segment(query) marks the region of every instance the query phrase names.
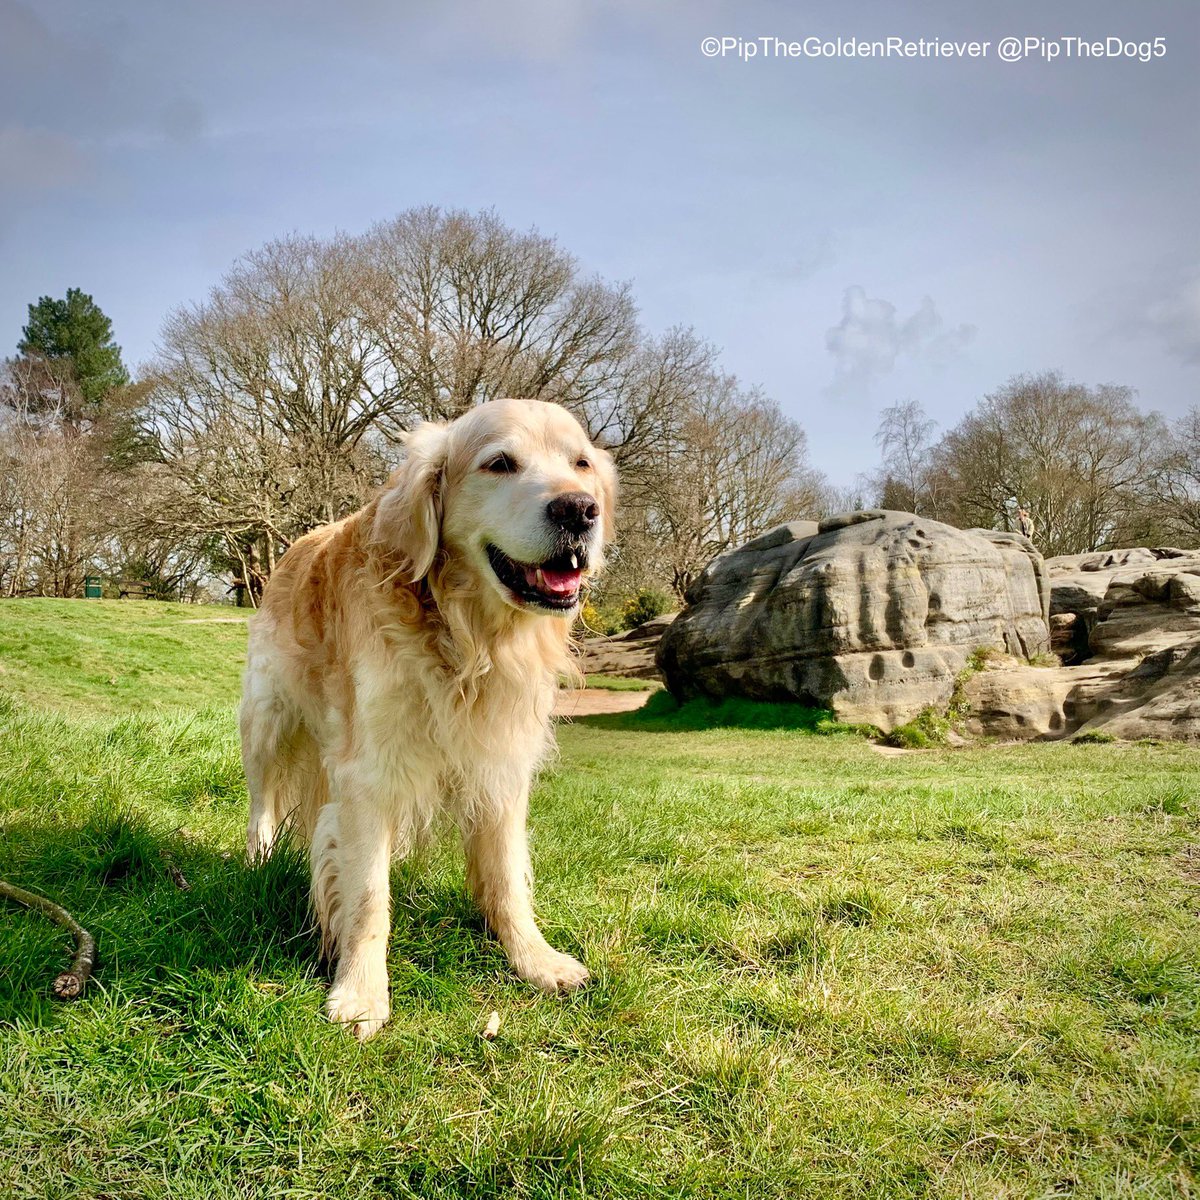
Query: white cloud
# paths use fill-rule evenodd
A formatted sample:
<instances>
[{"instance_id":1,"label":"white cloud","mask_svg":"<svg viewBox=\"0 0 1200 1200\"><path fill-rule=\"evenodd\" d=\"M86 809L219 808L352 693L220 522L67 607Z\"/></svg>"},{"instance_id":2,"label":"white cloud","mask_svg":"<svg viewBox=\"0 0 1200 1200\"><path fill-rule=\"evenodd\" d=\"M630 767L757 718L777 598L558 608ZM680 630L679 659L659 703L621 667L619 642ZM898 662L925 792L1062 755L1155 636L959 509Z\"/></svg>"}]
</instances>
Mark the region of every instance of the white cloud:
<instances>
[{"instance_id":1,"label":"white cloud","mask_svg":"<svg viewBox=\"0 0 1200 1200\"><path fill-rule=\"evenodd\" d=\"M835 358L835 377L830 390L839 393L868 390L875 379L892 371L898 358L903 354L942 365L960 353L974 337L976 328L966 323L947 329L932 299L927 296L910 316L900 320L895 305L885 300L868 297L861 286L853 285L844 292L841 321L826 331L826 347Z\"/></svg>"}]
</instances>

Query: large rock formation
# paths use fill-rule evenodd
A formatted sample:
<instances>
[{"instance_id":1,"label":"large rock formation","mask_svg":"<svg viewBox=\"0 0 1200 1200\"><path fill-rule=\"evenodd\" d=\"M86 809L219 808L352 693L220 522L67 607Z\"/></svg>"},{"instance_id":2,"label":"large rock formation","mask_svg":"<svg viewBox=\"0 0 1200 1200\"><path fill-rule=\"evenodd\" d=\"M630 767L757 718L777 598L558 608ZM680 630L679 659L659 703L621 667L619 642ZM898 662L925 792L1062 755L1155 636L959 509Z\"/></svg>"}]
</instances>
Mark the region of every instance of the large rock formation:
<instances>
[{"instance_id":1,"label":"large rock formation","mask_svg":"<svg viewBox=\"0 0 1200 1200\"><path fill-rule=\"evenodd\" d=\"M664 633L675 618L676 613L668 613L654 618L631 630L605 637L589 638L581 644L579 666L586 674L601 674L658 680L660 676L655 659L657 647Z\"/></svg>"},{"instance_id":2,"label":"large rock formation","mask_svg":"<svg viewBox=\"0 0 1200 1200\"><path fill-rule=\"evenodd\" d=\"M788 699L832 709L841 720L870 723L887 730L951 699L955 681L973 650L987 645L1027 659L1049 650L1049 591L1040 555L1028 540L1015 534L959 529L907 513L874 510L837 516L821 523L797 522L777 528L712 562L688 592L688 606L668 629L658 649L658 664L672 692L679 696L736 694L759 699Z\"/></svg>"},{"instance_id":3,"label":"large rock formation","mask_svg":"<svg viewBox=\"0 0 1200 1200\"><path fill-rule=\"evenodd\" d=\"M1200 741L1200 551L1137 548L1047 559L1051 590L1051 629L1066 666L1048 671L1000 661L967 682L964 694L970 706L968 731L1003 737L1055 737L1078 732L1098 732L1122 738L1150 737Z\"/></svg>"},{"instance_id":4,"label":"large rock formation","mask_svg":"<svg viewBox=\"0 0 1200 1200\"><path fill-rule=\"evenodd\" d=\"M1200 573L1200 551L1189 551L1172 548L1133 548L1055 557L1045 561L1051 584L1051 625L1056 651L1067 665L1090 658L1099 649L1091 644L1093 633L1101 619L1101 608L1106 605L1110 616L1121 593L1140 587L1149 600L1166 598L1161 586L1156 596L1150 580L1168 581L1175 576ZM1140 621L1144 627L1148 617L1151 630L1162 622L1162 613L1155 611L1142 613ZM1110 588L1116 589L1110 597Z\"/></svg>"}]
</instances>

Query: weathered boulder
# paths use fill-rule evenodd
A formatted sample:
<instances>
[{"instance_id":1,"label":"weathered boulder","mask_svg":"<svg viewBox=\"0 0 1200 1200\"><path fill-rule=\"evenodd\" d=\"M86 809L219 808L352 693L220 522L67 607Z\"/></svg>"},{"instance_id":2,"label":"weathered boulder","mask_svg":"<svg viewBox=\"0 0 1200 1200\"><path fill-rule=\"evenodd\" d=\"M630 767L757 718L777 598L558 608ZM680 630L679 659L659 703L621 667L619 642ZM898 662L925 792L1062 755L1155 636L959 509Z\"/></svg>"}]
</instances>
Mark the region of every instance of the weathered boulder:
<instances>
[{"instance_id":1,"label":"weathered boulder","mask_svg":"<svg viewBox=\"0 0 1200 1200\"><path fill-rule=\"evenodd\" d=\"M779 527L710 563L688 593L688 603L659 644L658 665L673 693L683 698L699 694L786 700L831 708L840 719L875 724L886 731L950 700L957 677L973 650L987 645L1027 659L1049 650L1049 590L1038 552L1027 539L1015 534L958 529L908 513L872 510L833 517L820 523L797 522Z\"/></svg>"},{"instance_id":2,"label":"weathered boulder","mask_svg":"<svg viewBox=\"0 0 1200 1200\"><path fill-rule=\"evenodd\" d=\"M676 617L676 613L666 613L623 633L605 637L590 638L582 642L578 667L587 674L605 674L658 680L660 676L655 660L655 654L661 637Z\"/></svg>"},{"instance_id":3,"label":"weathered boulder","mask_svg":"<svg viewBox=\"0 0 1200 1200\"><path fill-rule=\"evenodd\" d=\"M1110 673L1101 667L1084 666L1067 668L1052 665L1035 666L1010 659L990 662L978 673L972 674L964 681L961 692L966 712L964 724L966 733L1010 740L1054 739L1075 731L1082 721L1076 710L1076 697L1081 686L1106 686Z\"/></svg>"},{"instance_id":4,"label":"weathered boulder","mask_svg":"<svg viewBox=\"0 0 1200 1200\"><path fill-rule=\"evenodd\" d=\"M1055 648L1069 665L1054 670L1011 666L978 674L965 683L964 695L970 707L968 731L1002 737L1060 737L1078 732L1101 731L1123 738L1153 737L1200 742L1200 552L1138 548L1047 560L1051 583L1051 626Z\"/></svg>"},{"instance_id":5,"label":"weathered boulder","mask_svg":"<svg viewBox=\"0 0 1200 1200\"><path fill-rule=\"evenodd\" d=\"M1103 697L1099 712L1079 728L1079 732L1104 732L1122 739L1156 738L1200 743L1200 639L1184 652L1167 653L1147 660L1122 680L1120 685Z\"/></svg>"},{"instance_id":6,"label":"weathered boulder","mask_svg":"<svg viewBox=\"0 0 1200 1200\"><path fill-rule=\"evenodd\" d=\"M1200 551L1164 547L1152 548L1139 547L1049 558L1045 563L1051 589L1052 631L1055 617L1065 617L1072 630L1070 637L1060 634L1055 651L1063 654L1064 662L1082 661L1094 653L1091 643L1092 632L1103 617L1100 608L1116 599L1108 594L1113 583L1131 587L1140 579L1157 577L1164 581L1180 575L1200 573Z\"/></svg>"}]
</instances>

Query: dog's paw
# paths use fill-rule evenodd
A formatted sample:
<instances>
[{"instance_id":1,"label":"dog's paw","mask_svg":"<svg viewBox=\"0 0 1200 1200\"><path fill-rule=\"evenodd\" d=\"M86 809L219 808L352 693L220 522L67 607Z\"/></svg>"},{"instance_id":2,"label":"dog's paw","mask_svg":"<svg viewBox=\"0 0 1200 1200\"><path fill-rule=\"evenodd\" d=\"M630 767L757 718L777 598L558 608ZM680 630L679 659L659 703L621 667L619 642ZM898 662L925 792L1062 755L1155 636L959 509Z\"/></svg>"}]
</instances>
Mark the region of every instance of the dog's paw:
<instances>
[{"instance_id":1,"label":"dog's paw","mask_svg":"<svg viewBox=\"0 0 1200 1200\"><path fill-rule=\"evenodd\" d=\"M523 979L547 992L566 992L576 990L589 980L590 974L587 968L572 956L555 951L548 947L544 952L517 966L517 972Z\"/></svg>"},{"instance_id":2,"label":"dog's paw","mask_svg":"<svg viewBox=\"0 0 1200 1200\"><path fill-rule=\"evenodd\" d=\"M360 1043L377 1034L388 1019L390 1011L386 989L381 993L369 993L335 985L328 995L326 1006L326 1015L330 1021L347 1026Z\"/></svg>"}]
</instances>

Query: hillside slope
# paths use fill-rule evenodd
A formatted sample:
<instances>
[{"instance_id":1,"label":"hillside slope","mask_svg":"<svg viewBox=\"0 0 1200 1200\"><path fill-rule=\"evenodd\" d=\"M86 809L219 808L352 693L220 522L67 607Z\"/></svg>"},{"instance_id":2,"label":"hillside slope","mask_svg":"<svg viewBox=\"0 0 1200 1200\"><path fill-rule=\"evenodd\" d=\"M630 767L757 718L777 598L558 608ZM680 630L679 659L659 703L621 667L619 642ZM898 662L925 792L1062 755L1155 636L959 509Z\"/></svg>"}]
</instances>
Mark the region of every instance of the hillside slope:
<instances>
[{"instance_id":1,"label":"hillside slope","mask_svg":"<svg viewBox=\"0 0 1200 1200\"><path fill-rule=\"evenodd\" d=\"M0 601L0 696L16 697L42 708L103 714L232 703L236 700L245 659L246 621L251 611L224 606L185 605L145 601L17 599Z\"/></svg>"}]
</instances>

